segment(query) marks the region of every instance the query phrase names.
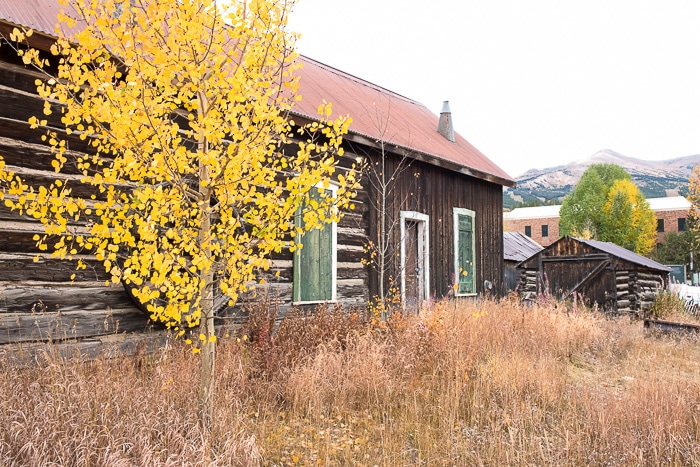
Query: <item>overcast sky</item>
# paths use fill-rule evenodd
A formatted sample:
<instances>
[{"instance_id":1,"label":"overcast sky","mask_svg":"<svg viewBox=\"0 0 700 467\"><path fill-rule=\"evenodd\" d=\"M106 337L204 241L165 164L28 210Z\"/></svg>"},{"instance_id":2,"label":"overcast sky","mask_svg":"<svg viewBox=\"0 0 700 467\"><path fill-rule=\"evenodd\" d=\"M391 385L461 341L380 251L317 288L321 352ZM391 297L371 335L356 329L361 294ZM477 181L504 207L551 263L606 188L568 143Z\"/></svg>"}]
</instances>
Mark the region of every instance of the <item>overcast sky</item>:
<instances>
[{"instance_id":1,"label":"overcast sky","mask_svg":"<svg viewBox=\"0 0 700 467\"><path fill-rule=\"evenodd\" d=\"M658 0L525 0L299 0L289 26L303 35L297 49L303 54L423 103L437 115L444 99L449 101L456 130L514 178L530 168L544 168L587 158L601 149L610 149L631 157L650 160L668 159L700 153L700 0Z\"/></svg>"}]
</instances>

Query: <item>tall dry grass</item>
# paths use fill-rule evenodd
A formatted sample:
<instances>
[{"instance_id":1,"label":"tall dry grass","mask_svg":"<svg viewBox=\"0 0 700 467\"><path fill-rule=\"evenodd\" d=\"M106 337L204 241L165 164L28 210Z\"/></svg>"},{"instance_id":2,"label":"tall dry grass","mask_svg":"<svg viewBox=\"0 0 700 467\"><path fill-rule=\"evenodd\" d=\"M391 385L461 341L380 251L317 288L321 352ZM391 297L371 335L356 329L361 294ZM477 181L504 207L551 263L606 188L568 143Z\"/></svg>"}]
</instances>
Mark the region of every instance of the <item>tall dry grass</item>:
<instances>
[{"instance_id":1,"label":"tall dry grass","mask_svg":"<svg viewBox=\"0 0 700 467\"><path fill-rule=\"evenodd\" d=\"M19 368L3 365L0 386L0 463L4 465L495 465L700 465L700 343L698 339L645 335L640 323L625 318L609 319L584 309L570 309L553 301L528 308L509 300L437 303L421 316L395 317L385 326L368 323L359 315L332 311L288 317L273 337L267 329L249 329L219 341L216 421L211 437L198 430L196 414L197 357L179 345L155 355L105 360L62 360L49 354L34 365Z\"/></svg>"}]
</instances>

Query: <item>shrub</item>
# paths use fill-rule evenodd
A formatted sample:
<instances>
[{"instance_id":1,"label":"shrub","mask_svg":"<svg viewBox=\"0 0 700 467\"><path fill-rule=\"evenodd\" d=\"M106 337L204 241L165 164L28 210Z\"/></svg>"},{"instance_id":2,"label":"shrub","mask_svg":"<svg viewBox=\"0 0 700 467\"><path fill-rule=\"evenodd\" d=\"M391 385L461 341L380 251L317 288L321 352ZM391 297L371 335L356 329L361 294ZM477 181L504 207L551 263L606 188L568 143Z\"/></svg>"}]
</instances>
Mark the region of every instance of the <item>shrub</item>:
<instances>
[{"instance_id":1,"label":"shrub","mask_svg":"<svg viewBox=\"0 0 700 467\"><path fill-rule=\"evenodd\" d=\"M649 310L645 314L644 318L659 319L666 318L670 316L680 314L685 311L685 300L671 290L662 290L657 296L653 302Z\"/></svg>"}]
</instances>

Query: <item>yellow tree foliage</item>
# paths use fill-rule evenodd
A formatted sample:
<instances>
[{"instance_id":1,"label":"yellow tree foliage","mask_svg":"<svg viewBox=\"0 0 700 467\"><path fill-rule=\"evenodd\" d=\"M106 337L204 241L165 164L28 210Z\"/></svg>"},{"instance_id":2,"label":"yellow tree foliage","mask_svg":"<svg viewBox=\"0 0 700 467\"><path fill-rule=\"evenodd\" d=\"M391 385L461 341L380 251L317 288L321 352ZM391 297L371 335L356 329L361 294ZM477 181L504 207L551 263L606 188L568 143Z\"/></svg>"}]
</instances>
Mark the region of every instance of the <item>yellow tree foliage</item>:
<instances>
[{"instance_id":1,"label":"yellow tree foliage","mask_svg":"<svg viewBox=\"0 0 700 467\"><path fill-rule=\"evenodd\" d=\"M700 165L696 165L693 169L690 177L689 178L688 200L691 202L691 206L689 214L689 229L697 233L700 229Z\"/></svg>"},{"instance_id":2,"label":"yellow tree foliage","mask_svg":"<svg viewBox=\"0 0 700 467\"><path fill-rule=\"evenodd\" d=\"M601 240L608 241L632 250L641 255L647 255L653 250L656 239L656 218L647 201L639 189L632 181L623 179L615 181L607 195L607 199L603 207L604 228Z\"/></svg>"},{"instance_id":3,"label":"yellow tree foliage","mask_svg":"<svg viewBox=\"0 0 700 467\"><path fill-rule=\"evenodd\" d=\"M294 1L285 0L72 0L59 18L58 39L52 48L58 70L54 78L37 82L38 92L45 100L44 114L60 111L66 134L89 141L94 152L74 157L58 131L47 134L55 155L56 180L48 186L30 186L0 163L5 204L42 222L46 234L35 238L44 250L49 236L60 236L52 255L66 259L86 251L101 260L114 281L134 284L134 294L147 305L152 318L178 329L199 324L204 378L211 378L214 357L213 294L216 287L233 302L270 266L270 253L302 246L293 241L305 231L337 220L343 210L350 209L358 181L354 170L338 173L337 160L343 153L340 144L351 120L347 117L331 120L331 104L320 103L318 122L296 127L288 115L297 99L295 36L285 28ZM88 200L72 195L71 187L60 174L66 164L77 164L83 183L94 186L96 195ZM339 185L334 195L311 200L310 192L318 186L327 187L332 178ZM18 48L26 64L47 65L37 52ZM30 34L15 29L11 39L21 43ZM300 206L306 206L303 224L292 219ZM34 128L46 126L42 116L29 120ZM211 397L207 391L199 402Z\"/></svg>"}]
</instances>

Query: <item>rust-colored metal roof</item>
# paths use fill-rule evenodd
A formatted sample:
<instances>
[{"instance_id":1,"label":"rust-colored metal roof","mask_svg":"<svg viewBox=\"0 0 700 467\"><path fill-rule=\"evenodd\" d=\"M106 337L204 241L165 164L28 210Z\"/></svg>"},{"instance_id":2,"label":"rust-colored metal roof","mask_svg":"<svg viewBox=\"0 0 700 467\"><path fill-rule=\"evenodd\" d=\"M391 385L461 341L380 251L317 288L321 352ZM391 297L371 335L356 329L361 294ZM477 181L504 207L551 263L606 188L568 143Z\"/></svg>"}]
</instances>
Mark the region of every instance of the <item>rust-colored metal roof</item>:
<instances>
[{"instance_id":1,"label":"rust-colored metal roof","mask_svg":"<svg viewBox=\"0 0 700 467\"><path fill-rule=\"evenodd\" d=\"M332 103L334 115L350 115L353 120L349 131L374 141L384 140L388 147L397 146L410 156L474 176L508 186L514 186L514 180L459 134L455 133L455 143L451 142L438 133L439 118L420 103L309 58L301 56L303 67L297 74L301 76L300 87L301 101L295 105L292 112L309 118L317 118L317 106L324 100Z\"/></svg>"},{"instance_id":2,"label":"rust-colored metal roof","mask_svg":"<svg viewBox=\"0 0 700 467\"><path fill-rule=\"evenodd\" d=\"M303 67L298 73L301 77L300 90L303 99L295 105L292 113L306 118L318 119L317 108L324 100L333 104L334 115L351 115L353 122L350 127L350 140L355 136L359 140L372 143L383 140L387 146L414 158L502 185L515 186L515 181L506 173L460 135L455 133L455 142L450 142L438 133L438 117L420 103L309 58L301 56ZM61 7L56 0L0 0L0 21L16 25L21 25L51 36L55 34L56 19Z\"/></svg>"},{"instance_id":3,"label":"rust-colored metal roof","mask_svg":"<svg viewBox=\"0 0 700 467\"><path fill-rule=\"evenodd\" d=\"M62 8L56 0L0 0L0 19L18 26L24 26L45 34L54 35L57 21L57 17Z\"/></svg>"}]
</instances>

